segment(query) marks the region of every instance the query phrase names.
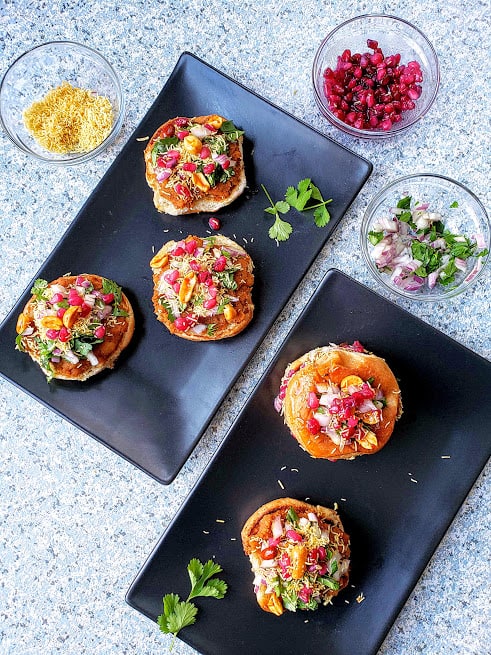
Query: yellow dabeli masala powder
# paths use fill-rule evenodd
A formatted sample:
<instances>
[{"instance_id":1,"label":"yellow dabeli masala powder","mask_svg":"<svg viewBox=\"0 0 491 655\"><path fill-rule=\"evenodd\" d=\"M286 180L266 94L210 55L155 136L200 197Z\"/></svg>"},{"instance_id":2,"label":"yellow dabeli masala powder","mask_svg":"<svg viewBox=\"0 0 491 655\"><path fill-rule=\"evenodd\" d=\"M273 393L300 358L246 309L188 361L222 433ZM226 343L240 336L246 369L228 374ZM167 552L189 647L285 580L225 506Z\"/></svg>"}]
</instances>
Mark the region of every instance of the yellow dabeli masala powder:
<instances>
[{"instance_id":1,"label":"yellow dabeli masala powder","mask_svg":"<svg viewBox=\"0 0 491 655\"><path fill-rule=\"evenodd\" d=\"M110 133L113 123L113 111L112 106L108 98L85 89L74 87L66 81L59 86L52 89L41 100L33 102L31 106L23 112L23 117L26 128L41 146L51 152L63 154L74 152L89 152L98 146Z\"/></svg>"}]
</instances>

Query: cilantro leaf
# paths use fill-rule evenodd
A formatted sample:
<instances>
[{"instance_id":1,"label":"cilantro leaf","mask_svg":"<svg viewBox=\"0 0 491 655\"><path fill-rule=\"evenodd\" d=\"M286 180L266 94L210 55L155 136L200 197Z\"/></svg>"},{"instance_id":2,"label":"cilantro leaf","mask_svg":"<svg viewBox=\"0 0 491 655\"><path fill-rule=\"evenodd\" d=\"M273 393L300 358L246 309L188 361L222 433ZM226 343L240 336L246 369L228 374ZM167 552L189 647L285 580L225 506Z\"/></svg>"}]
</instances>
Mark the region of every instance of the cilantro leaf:
<instances>
[{"instance_id":1,"label":"cilantro leaf","mask_svg":"<svg viewBox=\"0 0 491 655\"><path fill-rule=\"evenodd\" d=\"M290 210L290 206L288 202L284 201L278 201L274 206L275 209L280 213L285 214Z\"/></svg>"},{"instance_id":2,"label":"cilantro leaf","mask_svg":"<svg viewBox=\"0 0 491 655\"><path fill-rule=\"evenodd\" d=\"M286 520L294 526L294 528L297 524L298 526L299 518L296 512L293 507L290 507L287 512L286 515Z\"/></svg>"},{"instance_id":3,"label":"cilantro leaf","mask_svg":"<svg viewBox=\"0 0 491 655\"><path fill-rule=\"evenodd\" d=\"M46 280L38 278L36 279L32 288L31 289L31 294L35 296L37 300L41 300L45 299L44 293L48 285L48 283Z\"/></svg>"},{"instance_id":4,"label":"cilantro leaf","mask_svg":"<svg viewBox=\"0 0 491 655\"><path fill-rule=\"evenodd\" d=\"M293 230L291 224L287 222L282 220L278 215L275 222L271 227L268 233L270 238L279 241L286 241L289 237Z\"/></svg>"},{"instance_id":5,"label":"cilantro leaf","mask_svg":"<svg viewBox=\"0 0 491 655\"><path fill-rule=\"evenodd\" d=\"M226 136L228 140L236 141L240 136L244 134L244 131L237 128L231 120L226 120L228 121L224 121L220 127L220 131Z\"/></svg>"},{"instance_id":6,"label":"cilantro leaf","mask_svg":"<svg viewBox=\"0 0 491 655\"><path fill-rule=\"evenodd\" d=\"M450 208L457 208L459 205L458 201L455 201L450 204Z\"/></svg>"},{"instance_id":7,"label":"cilantro leaf","mask_svg":"<svg viewBox=\"0 0 491 655\"><path fill-rule=\"evenodd\" d=\"M321 206L314 210L314 221L317 227L323 227L327 225L330 219L330 215L329 212L325 206Z\"/></svg>"},{"instance_id":8,"label":"cilantro leaf","mask_svg":"<svg viewBox=\"0 0 491 655\"><path fill-rule=\"evenodd\" d=\"M175 605L172 615L171 613L167 618L167 625L170 632L176 634L185 627L192 625L196 622L196 617L198 609L195 604L185 601L181 601Z\"/></svg>"},{"instance_id":9,"label":"cilantro leaf","mask_svg":"<svg viewBox=\"0 0 491 655\"><path fill-rule=\"evenodd\" d=\"M384 238L384 234L382 230L382 232L370 231L368 234L368 238L370 242L372 245L376 245Z\"/></svg>"},{"instance_id":10,"label":"cilantro leaf","mask_svg":"<svg viewBox=\"0 0 491 655\"><path fill-rule=\"evenodd\" d=\"M163 613L157 617L157 622L161 631L166 634L173 634L175 639L180 630L195 623L198 611L198 607L190 601L193 597L202 596L213 597L218 599L223 598L227 590L227 584L222 580L212 577L223 570L220 565L210 560L203 564L194 557L189 563L187 568L191 583L191 591L188 597L184 602L177 594L172 593L166 594L163 598ZM168 650L173 648L174 642L173 640Z\"/></svg>"},{"instance_id":11,"label":"cilantro leaf","mask_svg":"<svg viewBox=\"0 0 491 655\"><path fill-rule=\"evenodd\" d=\"M411 203L411 196L407 196L405 197L400 199L397 203L397 208L408 209L410 209Z\"/></svg>"},{"instance_id":12,"label":"cilantro leaf","mask_svg":"<svg viewBox=\"0 0 491 655\"><path fill-rule=\"evenodd\" d=\"M220 580L210 580L210 578L222 571L221 566L210 560L203 565L198 559L193 559L189 562L188 571L192 587L188 600L200 596L212 596L218 598L222 598L227 590L227 586L225 582Z\"/></svg>"}]
</instances>

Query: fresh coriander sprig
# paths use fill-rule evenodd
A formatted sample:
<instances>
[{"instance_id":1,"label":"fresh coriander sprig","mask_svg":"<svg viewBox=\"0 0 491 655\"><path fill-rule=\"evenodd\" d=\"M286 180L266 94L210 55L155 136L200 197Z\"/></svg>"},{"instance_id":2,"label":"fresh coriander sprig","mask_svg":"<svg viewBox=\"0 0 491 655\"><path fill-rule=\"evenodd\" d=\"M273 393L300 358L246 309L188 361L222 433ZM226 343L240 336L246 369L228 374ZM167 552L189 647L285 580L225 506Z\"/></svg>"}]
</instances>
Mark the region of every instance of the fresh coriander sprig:
<instances>
[{"instance_id":1,"label":"fresh coriander sprig","mask_svg":"<svg viewBox=\"0 0 491 655\"><path fill-rule=\"evenodd\" d=\"M326 205L332 202L332 199L325 200L317 186L312 183L311 179L307 178L300 181L296 188L292 186L288 187L285 196L286 201L294 208L300 211L314 210L314 218L315 224L319 227L324 227L330 221L330 215L326 207Z\"/></svg>"},{"instance_id":2,"label":"fresh coriander sprig","mask_svg":"<svg viewBox=\"0 0 491 655\"><path fill-rule=\"evenodd\" d=\"M223 571L221 566L211 560L203 564L194 557L189 563L187 568L191 583L191 590L185 602L175 593L166 594L163 599L163 614L158 616L157 621L161 631L166 634L175 635L168 650L172 651L178 632L182 629L195 623L198 610L196 605L189 601L197 597L213 597L219 599L224 597L228 587L225 581L212 577Z\"/></svg>"},{"instance_id":3,"label":"fresh coriander sprig","mask_svg":"<svg viewBox=\"0 0 491 655\"><path fill-rule=\"evenodd\" d=\"M271 205L264 210L264 211L275 216L275 221L268 233L270 238L279 241L286 241L289 237L293 230L291 224L281 218L280 214L286 214L290 209L289 203L285 201L279 201L274 204L270 195L264 185L260 184Z\"/></svg>"},{"instance_id":4,"label":"fresh coriander sprig","mask_svg":"<svg viewBox=\"0 0 491 655\"><path fill-rule=\"evenodd\" d=\"M305 178L298 183L297 187L289 186L285 194L285 200L281 200L274 203L264 184L260 184L271 205L264 210L264 211L275 216L275 221L269 230L269 237L278 241L286 241L290 236L293 230L292 225L281 218L280 214L286 214L293 208L300 212L314 210L314 222L319 227L323 227L327 225L331 217L327 209L326 205L332 202L332 199L325 200L317 186L315 186L309 178Z\"/></svg>"}]
</instances>

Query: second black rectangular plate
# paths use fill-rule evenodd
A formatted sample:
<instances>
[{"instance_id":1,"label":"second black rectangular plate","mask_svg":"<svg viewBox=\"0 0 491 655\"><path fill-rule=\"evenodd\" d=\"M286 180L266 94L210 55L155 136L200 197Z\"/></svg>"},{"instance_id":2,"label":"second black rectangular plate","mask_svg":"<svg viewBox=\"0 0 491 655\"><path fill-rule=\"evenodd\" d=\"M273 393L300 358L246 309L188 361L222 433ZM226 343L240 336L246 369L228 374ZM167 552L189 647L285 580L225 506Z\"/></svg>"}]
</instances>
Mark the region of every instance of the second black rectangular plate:
<instances>
[{"instance_id":1,"label":"second black rectangular plate","mask_svg":"<svg viewBox=\"0 0 491 655\"><path fill-rule=\"evenodd\" d=\"M29 357L14 350L16 319L29 297L30 285L0 328L0 374L164 484L172 482L206 428L219 405L367 179L372 169L371 164L285 113L189 53L184 53L152 107L36 277L52 280L68 272L98 274L119 282L135 308L136 329L133 341L117 362L115 370L98 375L81 384L59 381L47 385L41 370ZM256 284L254 289L255 315L249 327L240 336L219 342L195 343L170 335L153 314L150 259L165 241L192 234L207 236L209 214L174 218L157 212L152 201L153 193L146 184L143 155L146 142L136 140L151 136L162 123L176 116L206 115L216 112L230 119L245 132L245 159L248 188L244 195L218 214L222 223L221 232L245 246L255 263ZM317 229L311 217L292 215L294 234L278 247L267 235L274 218L263 211L269 204L259 186L263 183L276 201L282 198L287 188L310 176L326 198L332 197L331 220L326 228Z\"/></svg>"},{"instance_id":2,"label":"second black rectangular plate","mask_svg":"<svg viewBox=\"0 0 491 655\"><path fill-rule=\"evenodd\" d=\"M128 603L154 621L162 611L162 595L172 592L186 598L190 588L185 567L193 556L203 561L213 557L224 568L221 576L230 586L224 599L197 599L200 611L196 625L184 629L178 636L204 655L257 655L314 653L374 655L490 454L491 407L488 397L491 384L491 364L390 302L336 270L330 270L308 304L210 464L126 594ZM358 340L369 350L386 359L400 383L404 412L388 444L377 454L334 463L310 458L298 445L272 406L286 365L314 347ZM345 528L351 537L352 557L350 584L330 605L313 612L284 613L280 618L262 611L256 603L249 561L243 553L239 534L246 519L262 504L285 495L332 507L336 501Z\"/></svg>"}]
</instances>

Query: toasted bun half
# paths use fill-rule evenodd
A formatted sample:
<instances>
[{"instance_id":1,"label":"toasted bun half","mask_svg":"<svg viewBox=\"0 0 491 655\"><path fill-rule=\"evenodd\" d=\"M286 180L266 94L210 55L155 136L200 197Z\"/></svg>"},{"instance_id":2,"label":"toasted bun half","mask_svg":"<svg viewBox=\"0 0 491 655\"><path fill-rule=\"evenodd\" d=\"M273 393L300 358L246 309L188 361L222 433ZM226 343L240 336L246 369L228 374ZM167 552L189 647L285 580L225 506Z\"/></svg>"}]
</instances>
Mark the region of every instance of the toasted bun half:
<instances>
[{"instance_id":1,"label":"toasted bun half","mask_svg":"<svg viewBox=\"0 0 491 655\"><path fill-rule=\"evenodd\" d=\"M349 538L336 511L325 507L287 497L274 500L259 507L246 521L240 533L245 554L249 557L254 575L254 588L258 604L265 611L280 615L286 610L295 611L299 609L314 610L321 604L327 604L349 583L350 547Z\"/></svg>"},{"instance_id":2,"label":"toasted bun half","mask_svg":"<svg viewBox=\"0 0 491 655\"><path fill-rule=\"evenodd\" d=\"M333 345L317 348L305 354L287 367L280 386L280 391L275 403L277 409L283 414L285 422L302 448L315 458L326 458L331 460L352 459L357 456L376 453L385 446L393 432L395 423L402 413L401 395L398 383L392 371L383 359L366 351L355 341L355 347Z\"/></svg>"},{"instance_id":3,"label":"toasted bun half","mask_svg":"<svg viewBox=\"0 0 491 655\"><path fill-rule=\"evenodd\" d=\"M32 290L33 294L18 319L16 348L29 354L32 359L38 363L49 380L56 379L83 381L107 368L113 368L117 358L130 341L134 332L135 322L133 310L127 297L116 283L98 275L85 274L76 276L63 276L49 283L43 280L37 280Z\"/></svg>"},{"instance_id":4,"label":"toasted bun half","mask_svg":"<svg viewBox=\"0 0 491 655\"><path fill-rule=\"evenodd\" d=\"M193 341L213 341L235 336L247 326L253 317L254 307L252 300L252 291L254 280L252 259L244 249L232 240L222 235L216 235L204 238L191 235L180 241L168 241L149 262L153 272L154 291L152 298L157 319L163 323L172 334Z\"/></svg>"},{"instance_id":5,"label":"toasted bun half","mask_svg":"<svg viewBox=\"0 0 491 655\"><path fill-rule=\"evenodd\" d=\"M243 132L235 127L232 122L216 114L191 118L177 117L169 120L159 127L149 141L144 152L147 184L154 190L154 204L158 211L175 216L203 212L215 212L233 202L246 188L246 180L243 157Z\"/></svg>"}]
</instances>

